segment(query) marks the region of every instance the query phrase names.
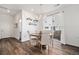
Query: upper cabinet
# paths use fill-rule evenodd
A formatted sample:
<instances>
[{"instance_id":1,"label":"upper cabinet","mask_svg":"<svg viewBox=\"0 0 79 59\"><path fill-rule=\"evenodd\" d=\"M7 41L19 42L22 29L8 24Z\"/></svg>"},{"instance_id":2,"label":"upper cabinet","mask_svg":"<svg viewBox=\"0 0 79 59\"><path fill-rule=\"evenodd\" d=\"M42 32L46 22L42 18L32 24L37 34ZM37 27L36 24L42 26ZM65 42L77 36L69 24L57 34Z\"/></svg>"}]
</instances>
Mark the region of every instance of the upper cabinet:
<instances>
[{"instance_id":1,"label":"upper cabinet","mask_svg":"<svg viewBox=\"0 0 79 59\"><path fill-rule=\"evenodd\" d=\"M63 13L59 13L57 14L45 17L43 21L43 30L62 30L60 29L64 26Z\"/></svg>"}]
</instances>

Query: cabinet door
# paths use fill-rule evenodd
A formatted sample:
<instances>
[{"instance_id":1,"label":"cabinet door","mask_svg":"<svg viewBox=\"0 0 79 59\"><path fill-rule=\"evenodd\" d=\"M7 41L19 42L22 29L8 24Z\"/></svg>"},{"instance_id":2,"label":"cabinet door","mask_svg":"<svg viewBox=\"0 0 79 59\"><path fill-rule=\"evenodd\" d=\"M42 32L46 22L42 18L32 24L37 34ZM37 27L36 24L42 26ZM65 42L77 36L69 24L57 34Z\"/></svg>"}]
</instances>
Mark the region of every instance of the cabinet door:
<instances>
[{"instance_id":1,"label":"cabinet door","mask_svg":"<svg viewBox=\"0 0 79 59\"><path fill-rule=\"evenodd\" d=\"M51 30L54 23L53 23L55 19L53 16L47 16L43 21L43 30Z\"/></svg>"}]
</instances>

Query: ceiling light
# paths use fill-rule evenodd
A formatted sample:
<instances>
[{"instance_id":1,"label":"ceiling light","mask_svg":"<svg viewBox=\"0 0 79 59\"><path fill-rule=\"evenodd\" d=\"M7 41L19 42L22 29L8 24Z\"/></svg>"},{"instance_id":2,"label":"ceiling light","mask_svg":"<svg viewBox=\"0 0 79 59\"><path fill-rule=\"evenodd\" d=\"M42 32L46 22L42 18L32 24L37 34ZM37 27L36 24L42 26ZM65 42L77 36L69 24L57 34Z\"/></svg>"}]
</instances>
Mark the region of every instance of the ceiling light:
<instances>
[{"instance_id":1,"label":"ceiling light","mask_svg":"<svg viewBox=\"0 0 79 59\"><path fill-rule=\"evenodd\" d=\"M60 6L60 4L55 4L54 7L56 7Z\"/></svg>"},{"instance_id":2,"label":"ceiling light","mask_svg":"<svg viewBox=\"0 0 79 59\"><path fill-rule=\"evenodd\" d=\"M36 18L38 19L38 15Z\"/></svg>"},{"instance_id":3,"label":"ceiling light","mask_svg":"<svg viewBox=\"0 0 79 59\"><path fill-rule=\"evenodd\" d=\"M8 13L10 13L10 10L7 10Z\"/></svg>"},{"instance_id":4,"label":"ceiling light","mask_svg":"<svg viewBox=\"0 0 79 59\"><path fill-rule=\"evenodd\" d=\"M34 11L34 9L31 9L31 11Z\"/></svg>"},{"instance_id":5,"label":"ceiling light","mask_svg":"<svg viewBox=\"0 0 79 59\"><path fill-rule=\"evenodd\" d=\"M0 9L5 11L9 13L10 11L8 8L0 6Z\"/></svg>"},{"instance_id":6,"label":"ceiling light","mask_svg":"<svg viewBox=\"0 0 79 59\"><path fill-rule=\"evenodd\" d=\"M20 18L19 22L23 21L21 20Z\"/></svg>"},{"instance_id":7,"label":"ceiling light","mask_svg":"<svg viewBox=\"0 0 79 59\"><path fill-rule=\"evenodd\" d=\"M40 6L43 6L43 4L40 4Z\"/></svg>"}]
</instances>

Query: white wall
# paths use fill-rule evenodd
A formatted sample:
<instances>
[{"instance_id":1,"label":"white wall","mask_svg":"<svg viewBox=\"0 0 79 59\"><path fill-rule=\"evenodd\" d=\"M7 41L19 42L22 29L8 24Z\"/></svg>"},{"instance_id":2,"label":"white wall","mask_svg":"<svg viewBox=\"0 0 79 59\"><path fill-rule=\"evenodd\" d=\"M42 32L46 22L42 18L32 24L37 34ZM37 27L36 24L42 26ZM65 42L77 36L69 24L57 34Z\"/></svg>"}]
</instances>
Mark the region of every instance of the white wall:
<instances>
[{"instance_id":1,"label":"white wall","mask_svg":"<svg viewBox=\"0 0 79 59\"><path fill-rule=\"evenodd\" d=\"M73 46L78 46L79 48L79 5L72 5L69 7L64 9L64 20L65 30L65 34L66 44L75 45Z\"/></svg>"},{"instance_id":2,"label":"white wall","mask_svg":"<svg viewBox=\"0 0 79 59\"><path fill-rule=\"evenodd\" d=\"M38 21L39 19L38 26L37 30L42 31L43 25L43 19L44 15L42 14L37 16L39 16L39 17Z\"/></svg>"},{"instance_id":3,"label":"white wall","mask_svg":"<svg viewBox=\"0 0 79 59\"><path fill-rule=\"evenodd\" d=\"M14 37L14 29L13 31L14 26L13 17L7 14L0 14L0 38L13 37Z\"/></svg>"},{"instance_id":4,"label":"white wall","mask_svg":"<svg viewBox=\"0 0 79 59\"><path fill-rule=\"evenodd\" d=\"M14 25L15 23L14 31L14 35L15 33L14 37L18 39L20 39L21 26L21 21L19 20L22 20L22 12L17 13L14 17ZM17 28L16 26L17 23Z\"/></svg>"},{"instance_id":5,"label":"white wall","mask_svg":"<svg viewBox=\"0 0 79 59\"><path fill-rule=\"evenodd\" d=\"M36 32L37 28L38 30L38 24L37 26L31 25L27 25L29 24L29 20L27 20L28 17L32 19L34 19L38 16L36 15L31 13L24 10L22 10L22 41L26 41L30 39L29 36L28 30L31 34L32 33Z\"/></svg>"}]
</instances>

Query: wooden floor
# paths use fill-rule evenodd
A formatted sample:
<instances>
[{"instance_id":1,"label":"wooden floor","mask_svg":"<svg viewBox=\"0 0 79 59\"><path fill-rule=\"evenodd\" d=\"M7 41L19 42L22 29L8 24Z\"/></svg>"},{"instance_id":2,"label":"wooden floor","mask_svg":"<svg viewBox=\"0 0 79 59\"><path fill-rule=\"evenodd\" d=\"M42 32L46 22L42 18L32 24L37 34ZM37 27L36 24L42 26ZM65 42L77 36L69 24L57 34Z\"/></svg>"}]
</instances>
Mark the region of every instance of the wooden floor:
<instances>
[{"instance_id":1,"label":"wooden floor","mask_svg":"<svg viewBox=\"0 0 79 59\"><path fill-rule=\"evenodd\" d=\"M17 55L15 54L22 55L79 55L79 48L77 47L72 46L68 45L62 45L58 40L54 40L53 43L53 45L47 49L45 51L45 49L41 51L38 47L34 46L30 46L29 41L25 42L21 42L18 40L14 38L6 38L1 40L0 41L0 54L3 55L1 54L8 55L6 54L11 55Z\"/></svg>"},{"instance_id":2,"label":"wooden floor","mask_svg":"<svg viewBox=\"0 0 79 59\"><path fill-rule=\"evenodd\" d=\"M79 49L71 46L65 45L61 45L61 48L53 48L55 47L49 48L48 54L46 55L79 55Z\"/></svg>"},{"instance_id":3,"label":"wooden floor","mask_svg":"<svg viewBox=\"0 0 79 59\"><path fill-rule=\"evenodd\" d=\"M72 46L68 45L63 45L57 41L54 41L52 47L48 47L50 48L47 50L42 50L42 52L40 51L41 50L35 47L32 47L31 50L33 51L33 55L79 55L79 48L77 47ZM57 42L58 42L58 43L57 44Z\"/></svg>"},{"instance_id":4,"label":"wooden floor","mask_svg":"<svg viewBox=\"0 0 79 59\"><path fill-rule=\"evenodd\" d=\"M59 48L56 48L50 47L49 50L43 50L43 54L38 48L35 47L32 47L31 50L33 51L33 55L79 55L79 49L78 48L66 45L60 45L63 47Z\"/></svg>"},{"instance_id":5,"label":"wooden floor","mask_svg":"<svg viewBox=\"0 0 79 59\"><path fill-rule=\"evenodd\" d=\"M74 46L68 45L62 45L58 40L54 40L53 43L52 47L49 48L49 55L53 55L51 54L56 55L79 55L79 48Z\"/></svg>"}]
</instances>

